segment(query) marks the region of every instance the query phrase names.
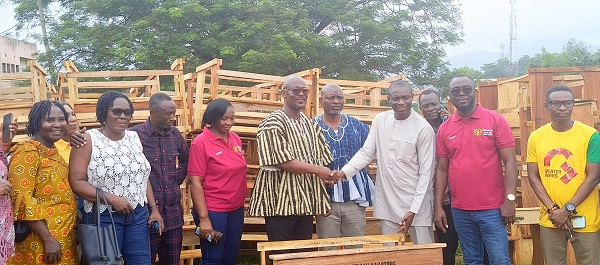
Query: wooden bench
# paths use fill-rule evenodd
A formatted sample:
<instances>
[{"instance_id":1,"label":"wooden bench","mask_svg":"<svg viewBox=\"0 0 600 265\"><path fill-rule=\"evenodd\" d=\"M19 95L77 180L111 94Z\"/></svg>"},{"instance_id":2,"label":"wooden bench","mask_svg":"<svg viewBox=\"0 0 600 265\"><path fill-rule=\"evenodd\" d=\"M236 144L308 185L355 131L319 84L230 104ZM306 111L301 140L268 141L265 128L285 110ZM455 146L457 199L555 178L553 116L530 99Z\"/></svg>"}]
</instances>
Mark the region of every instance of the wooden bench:
<instances>
[{"instance_id":1,"label":"wooden bench","mask_svg":"<svg viewBox=\"0 0 600 265\"><path fill-rule=\"evenodd\" d=\"M355 265L366 264L413 264L420 265L443 264L442 248L447 244L439 243L431 244L409 245L400 246L373 248L351 249L324 251L316 251L299 253L281 254L270 255L274 265L295 265L299 264L306 265L320 265L324 264L333 265L344 265L351 264Z\"/></svg>"},{"instance_id":2,"label":"wooden bench","mask_svg":"<svg viewBox=\"0 0 600 265\"><path fill-rule=\"evenodd\" d=\"M335 247L351 245L377 244L388 243L404 244L405 239L403 234L392 234L390 235L372 235L353 237L330 238L322 239L303 240L283 241L259 242L257 245L257 249L260 254L261 265L266 265L266 252L270 251L298 249L309 249L323 247Z\"/></svg>"},{"instance_id":3,"label":"wooden bench","mask_svg":"<svg viewBox=\"0 0 600 265\"><path fill-rule=\"evenodd\" d=\"M390 264L394 261L398 264L403 264L396 258L400 258L404 263L408 261L412 264L433 264L442 262L442 249L447 244L440 243L416 245L404 245L405 239L403 234L392 234L390 235L373 235L363 236L320 239L287 241L261 242L257 243L257 249L260 253L261 265L266 265L266 251L270 251L298 249L312 249L322 247L341 247L349 245L367 245L389 243L396 243L395 247L383 247L367 248L300 252L302 253L276 254L268 255L276 264L356 264L378 262L392 262L380 264ZM421 263L414 263L418 260L425 260ZM403 255L398 255L401 251Z\"/></svg>"}]
</instances>

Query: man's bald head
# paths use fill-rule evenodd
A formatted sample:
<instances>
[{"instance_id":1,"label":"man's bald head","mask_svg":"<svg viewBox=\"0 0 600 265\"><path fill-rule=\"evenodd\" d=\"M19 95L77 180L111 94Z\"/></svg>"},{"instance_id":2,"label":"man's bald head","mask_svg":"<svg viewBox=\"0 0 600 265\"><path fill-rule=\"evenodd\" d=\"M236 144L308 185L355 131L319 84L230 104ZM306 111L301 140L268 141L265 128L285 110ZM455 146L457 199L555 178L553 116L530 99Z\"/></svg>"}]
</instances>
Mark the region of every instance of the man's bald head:
<instances>
[{"instance_id":1,"label":"man's bald head","mask_svg":"<svg viewBox=\"0 0 600 265\"><path fill-rule=\"evenodd\" d=\"M333 83L329 83L324 86L323 87L321 90L321 94L327 93L338 92L342 92L343 94L342 88L337 84Z\"/></svg>"},{"instance_id":2,"label":"man's bald head","mask_svg":"<svg viewBox=\"0 0 600 265\"><path fill-rule=\"evenodd\" d=\"M307 85L304 79L297 76L290 76L285 79L282 88L282 97L284 100L284 104L288 110L300 111L304 111L306 104L307 99L309 95L309 89L307 89Z\"/></svg>"},{"instance_id":3,"label":"man's bald head","mask_svg":"<svg viewBox=\"0 0 600 265\"><path fill-rule=\"evenodd\" d=\"M298 86L302 86L306 87L306 82L301 77L295 76L288 76L284 81L282 86L282 90L289 89L293 89L293 88Z\"/></svg>"},{"instance_id":4,"label":"man's bald head","mask_svg":"<svg viewBox=\"0 0 600 265\"><path fill-rule=\"evenodd\" d=\"M393 82L389 85L388 92L389 94L393 93L390 91L398 89L404 89L402 90L407 91L412 94L413 94L413 91L411 86L409 82L404 80L397 80Z\"/></svg>"}]
</instances>

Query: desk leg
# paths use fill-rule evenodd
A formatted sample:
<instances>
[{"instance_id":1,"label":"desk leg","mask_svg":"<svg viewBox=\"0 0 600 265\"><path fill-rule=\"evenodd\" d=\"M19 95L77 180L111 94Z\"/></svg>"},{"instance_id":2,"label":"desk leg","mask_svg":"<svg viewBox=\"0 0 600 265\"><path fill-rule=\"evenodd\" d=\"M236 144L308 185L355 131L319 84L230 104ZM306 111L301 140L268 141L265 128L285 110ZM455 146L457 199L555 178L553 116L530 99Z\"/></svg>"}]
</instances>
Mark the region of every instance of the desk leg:
<instances>
[{"instance_id":1,"label":"desk leg","mask_svg":"<svg viewBox=\"0 0 600 265\"><path fill-rule=\"evenodd\" d=\"M261 265L265 265L267 264L266 261L266 251L261 251L260 254L260 259Z\"/></svg>"}]
</instances>

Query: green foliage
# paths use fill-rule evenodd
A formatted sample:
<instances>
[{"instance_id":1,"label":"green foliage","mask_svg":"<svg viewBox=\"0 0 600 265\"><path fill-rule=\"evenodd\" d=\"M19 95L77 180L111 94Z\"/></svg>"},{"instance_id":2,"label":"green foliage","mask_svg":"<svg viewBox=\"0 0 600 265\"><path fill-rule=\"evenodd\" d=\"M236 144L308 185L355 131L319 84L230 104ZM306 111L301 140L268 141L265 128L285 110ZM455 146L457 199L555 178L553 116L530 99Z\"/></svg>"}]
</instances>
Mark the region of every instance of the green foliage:
<instances>
[{"instance_id":1,"label":"green foliage","mask_svg":"<svg viewBox=\"0 0 600 265\"><path fill-rule=\"evenodd\" d=\"M510 71L509 60L506 58L500 58L495 62L484 65L481 69L484 74L484 78L514 77L527 74L528 69L532 67L560 67L583 66L600 66L600 50L596 51L595 53L591 51L581 42L577 42L574 40L570 40L563 48L561 52L553 53L549 52L543 47L540 52L531 57L531 56L526 55L520 58L516 63L515 71Z\"/></svg>"},{"instance_id":2,"label":"green foliage","mask_svg":"<svg viewBox=\"0 0 600 265\"><path fill-rule=\"evenodd\" d=\"M45 0L45 5L58 5L60 12L48 20L48 28L53 54L42 54L42 58L51 59L57 66L65 60L73 60L80 70L166 69L175 58L186 58L186 71L193 71L195 66L217 57L225 60L222 68L269 74L284 75L311 68L321 68L323 76L349 79L374 80L404 72L417 84L427 84L437 79L446 70L444 45L460 43L461 37L460 11L454 0L419 1L367 0L330 0L326 1L296 0L260 0L252 1L234 0L69 0ZM35 4L22 0L12 0L18 7L17 17L20 22L35 20Z\"/></svg>"},{"instance_id":3,"label":"green foliage","mask_svg":"<svg viewBox=\"0 0 600 265\"><path fill-rule=\"evenodd\" d=\"M513 76L513 72L511 70L510 60L507 58L501 58L496 61L497 62L486 64L480 68L484 74L483 77L488 79L495 78L508 77Z\"/></svg>"},{"instance_id":4,"label":"green foliage","mask_svg":"<svg viewBox=\"0 0 600 265\"><path fill-rule=\"evenodd\" d=\"M460 68L456 68L449 71L444 72L436 82L432 83L433 86L436 87L439 92L442 99L447 98L449 91L449 87L448 86L453 77L457 75L467 75L473 78L477 83L484 78L484 74L480 71L476 70L466 67L462 67Z\"/></svg>"}]
</instances>

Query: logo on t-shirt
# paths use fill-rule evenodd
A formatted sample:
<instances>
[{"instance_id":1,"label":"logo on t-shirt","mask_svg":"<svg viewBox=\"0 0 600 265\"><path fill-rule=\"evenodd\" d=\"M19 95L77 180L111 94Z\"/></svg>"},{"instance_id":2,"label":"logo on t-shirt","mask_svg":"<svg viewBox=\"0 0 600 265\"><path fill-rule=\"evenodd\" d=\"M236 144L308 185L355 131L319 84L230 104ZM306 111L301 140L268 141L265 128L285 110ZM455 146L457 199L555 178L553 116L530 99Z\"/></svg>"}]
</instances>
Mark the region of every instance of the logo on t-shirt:
<instances>
[{"instance_id":1,"label":"logo on t-shirt","mask_svg":"<svg viewBox=\"0 0 600 265\"><path fill-rule=\"evenodd\" d=\"M475 129L474 130L474 135L477 136L492 136L493 134L493 129L477 128Z\"/></svg>"},{"instance_id":2,"label":"logo on t-shirt","mask_svg":"<svg viewBox=\"0 0 600 265\"><path fill-rule=\"evenodd\" d=\"M545 156L544 159L544 168L545 166L544 172L546 177L555 178L560 178L561 181L566 184L572 180L578 174L571 166L567 161L573 154L569 150L562 148L551 149ZM560 165L560 169L556 169L550 168L551 162L558 155L564 157L565 161Z\"/></svg>"},{"instance_id":3,"label":"logo on t-shirt","mask_svg":"<svg viewBox=\"0 0 600 265\"><path fill-rule=\"evenodd\" d=\"M242 148L243 147L239 146L234 145L233 147L233 151L237 153L240 152L241 152Z\"/></svg>"}]
</instances>

